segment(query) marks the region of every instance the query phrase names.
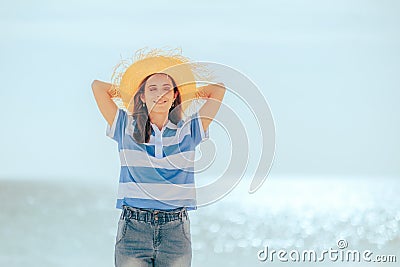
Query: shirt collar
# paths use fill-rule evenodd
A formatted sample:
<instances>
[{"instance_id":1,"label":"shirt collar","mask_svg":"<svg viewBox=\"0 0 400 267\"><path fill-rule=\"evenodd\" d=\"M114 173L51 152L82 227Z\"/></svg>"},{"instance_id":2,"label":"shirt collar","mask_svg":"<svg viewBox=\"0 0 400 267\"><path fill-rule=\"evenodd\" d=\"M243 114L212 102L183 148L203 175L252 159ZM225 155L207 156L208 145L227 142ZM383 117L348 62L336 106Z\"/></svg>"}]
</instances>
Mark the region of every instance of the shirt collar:
<instances>
[{"instance_id":1,"label":"shirt collar","mask_svg":"<svg viewBox=\"0 0 400 267\"><path fill-rule=\"evenodd\" d=\"M163 127L161 131L162 131L166 128L172 129L176 129L178 128L177 125L172 122L173 121L168 120L167 124ZM150 123L154 130L160 131L156 124L153 124L150 120Z\"/></svg>"}]
</instances>

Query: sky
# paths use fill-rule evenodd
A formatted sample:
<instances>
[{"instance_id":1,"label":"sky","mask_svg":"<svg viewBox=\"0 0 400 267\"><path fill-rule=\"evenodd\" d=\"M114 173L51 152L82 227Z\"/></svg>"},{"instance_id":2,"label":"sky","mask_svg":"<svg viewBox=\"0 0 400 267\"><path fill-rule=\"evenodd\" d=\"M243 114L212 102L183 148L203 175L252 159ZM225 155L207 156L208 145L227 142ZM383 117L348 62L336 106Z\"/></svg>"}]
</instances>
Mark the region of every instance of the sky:
<instances>
[{"instance_id":1,"label":"sky","mask_svg":"<svg viewBox=\"0 0 400 267\"><path fill-rule=\"evenodd\" d=\"M123 58L131 57L137 49L144 47L181 47L184 55L194 60L214 62L226 65L243 73L259 88L268 103L274 119L276 143L274 161L270 170L270 175L307 176L400 177L400 107L398 103L400 96L400 3L396 1L342 1L299 1L292 1L150 1L2 1L0 11L0 64L1 90L0 179L27 178L73 179L93 181L118 180L119 162L117 144L105 135L106 124L97 107L90 86L94 79L110 82L113 67ZM218 173L224 166L224 145L229 138L215 122L210 127L210 135L221 158L208 174ZM255 138L257 130L249 113L243 112L242 117L249 134L250 157L249 172L257 166L257 150L261 142ZM227 95L223 102L231 106L240 105L239 100Z\"/></svg>"}]
</instances>

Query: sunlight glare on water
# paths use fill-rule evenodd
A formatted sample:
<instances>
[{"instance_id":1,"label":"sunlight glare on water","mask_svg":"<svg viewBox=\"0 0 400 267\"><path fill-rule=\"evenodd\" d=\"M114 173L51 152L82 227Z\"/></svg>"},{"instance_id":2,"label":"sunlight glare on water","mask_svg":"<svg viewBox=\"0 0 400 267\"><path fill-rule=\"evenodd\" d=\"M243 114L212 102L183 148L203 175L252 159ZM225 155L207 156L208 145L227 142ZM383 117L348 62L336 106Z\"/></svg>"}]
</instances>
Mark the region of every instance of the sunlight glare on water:
<instances>
[{"instance_id":1,"label":"sunlight glare on water","mask_svg":"<svg viewBox=\"0 0 400 267\"><path fill-rule=\"evenodd\" d=\"M379 251L383 254L396 254L400 244L400 203L396 193L400 188L400 183L395 179L364 179L298 178L270 177L255 194L247 194L249 182L243 181L226 197L212 205L201 207L196 211L190 211L191 228L193 251L193 266L257 266L264 263L257 261L257 252L265 246L275 249L320 249L337 248L336 243L339 239L345 239L352 249L367 249ZM120 210L115 209L116 188L103 185L38 181L18 181L2 180L0 190L1 206L0 229L0 264L6 266L80 266L113 266L114 241Z\"/></svg>"}]
</instances>

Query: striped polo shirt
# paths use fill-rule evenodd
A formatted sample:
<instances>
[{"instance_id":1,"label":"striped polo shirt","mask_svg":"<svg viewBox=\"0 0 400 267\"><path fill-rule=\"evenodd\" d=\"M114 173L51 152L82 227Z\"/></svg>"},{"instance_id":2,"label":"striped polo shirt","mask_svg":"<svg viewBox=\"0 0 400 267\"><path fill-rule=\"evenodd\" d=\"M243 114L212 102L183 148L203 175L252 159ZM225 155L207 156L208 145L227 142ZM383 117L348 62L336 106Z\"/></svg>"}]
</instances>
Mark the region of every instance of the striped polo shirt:
<instances>
[{"instance_id":1,"label":"striped polo shirt","mask_svg":"<svg viewBox=\"0 0 400 267\"><path fill-rule=\"evenodd\" d=\"M186 207L188 211L197 209L196 202L196 194L194 174L195 147L209 136L209 128L205 132L197 111L175 124L169 120L161 130L151 122L152 132L148 143L137 143L133 137L134 128L136 123L131 114L127 113L126 109L119 108L115 115L112 125L107 124L106 135L118 143L118 148L121 165L120 172L116 208L121 209L123 205L144 208L170 210L180 207Z\"/></svg>"}]
</instances>

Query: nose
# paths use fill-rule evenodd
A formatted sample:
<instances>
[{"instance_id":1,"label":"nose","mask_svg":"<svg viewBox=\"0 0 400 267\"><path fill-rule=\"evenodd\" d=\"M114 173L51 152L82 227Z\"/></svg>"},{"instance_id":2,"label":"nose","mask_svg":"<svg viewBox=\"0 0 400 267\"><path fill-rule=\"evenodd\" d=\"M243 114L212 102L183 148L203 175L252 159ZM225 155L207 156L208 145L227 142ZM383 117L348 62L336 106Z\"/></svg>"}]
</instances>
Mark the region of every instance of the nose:
<instances>
[{"instance_id":1,"label":"nose","mask_svg":"<svg viewBox=\"0 0 400 267\"><path fill-rule=\"evenodd\" d=\"M157 94L157 99L159 99L165 96L166 94L166 92L158 91Z\"/></svg>"}]
</instances>

